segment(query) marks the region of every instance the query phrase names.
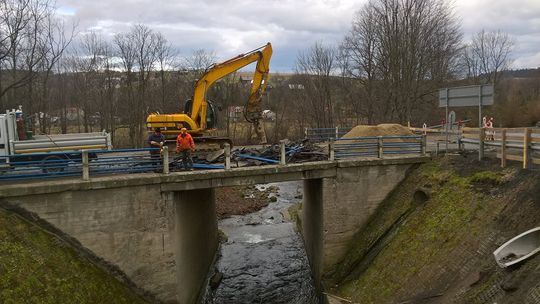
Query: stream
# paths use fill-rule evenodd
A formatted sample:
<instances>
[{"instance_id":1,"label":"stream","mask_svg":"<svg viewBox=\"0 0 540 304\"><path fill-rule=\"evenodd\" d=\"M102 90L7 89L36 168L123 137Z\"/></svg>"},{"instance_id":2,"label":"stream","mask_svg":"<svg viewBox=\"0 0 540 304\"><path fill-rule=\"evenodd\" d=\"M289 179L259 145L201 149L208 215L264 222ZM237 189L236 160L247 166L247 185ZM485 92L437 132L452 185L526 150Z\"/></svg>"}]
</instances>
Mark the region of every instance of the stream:
<instances>
[{"instance_id":1,"label":"stream","mask_svg":"<svg viewBox=\"0 0 540 304\"><path fill-rule=\"evenodd\" d=\"M221 245L220 255L217 260L215 266L223 275L220 285L213 291L209 286L203 303L210 304L224 304L261 303L270 304L291 303L304 304L318 303L316 293L302 239L295 229L295 224L284 219L283 215L291 205L301 201L302 187L302 182L284 182L257 186L260 190L274 185L279 188L276 195L277 201L271 203L266 207L257 212L242 216L235 216L219 221L219 228L228 236L228 241Z\"/></svg>"}]
</instances>

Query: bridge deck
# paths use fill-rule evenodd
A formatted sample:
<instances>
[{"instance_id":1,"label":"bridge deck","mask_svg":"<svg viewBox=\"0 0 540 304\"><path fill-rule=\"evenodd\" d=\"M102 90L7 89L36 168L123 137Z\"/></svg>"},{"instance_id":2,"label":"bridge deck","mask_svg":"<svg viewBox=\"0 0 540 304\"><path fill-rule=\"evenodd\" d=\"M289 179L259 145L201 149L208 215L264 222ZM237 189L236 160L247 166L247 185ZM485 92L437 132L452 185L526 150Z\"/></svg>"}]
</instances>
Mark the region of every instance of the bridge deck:
<instances>
[{"instance_id":1,"label":"bridge deck","mask_svg":"<svg viewBox=\"0 0 540 304\"><path fill-rule=\"evenodd\" d=\"M162 191L178 191L217 187L254 184L285 181L332 177L336 177L336 168L385 165L392 165L414 163L421 163L426 161L430 158L423 156L402 157L390 157L382 159L362 158L333 161L323 161L282 165L269 165L257 167L251 167L235 168L227 170L213 170L182 172L175 172L168 174L149 173L118 175L93 178L87 182L80 179L53 179L44 181L4 182L0 186L0 198L7 197L33 195L71 191L102 189L134 186L154 184L161 184Z\"/></svg>"}]
</instances>

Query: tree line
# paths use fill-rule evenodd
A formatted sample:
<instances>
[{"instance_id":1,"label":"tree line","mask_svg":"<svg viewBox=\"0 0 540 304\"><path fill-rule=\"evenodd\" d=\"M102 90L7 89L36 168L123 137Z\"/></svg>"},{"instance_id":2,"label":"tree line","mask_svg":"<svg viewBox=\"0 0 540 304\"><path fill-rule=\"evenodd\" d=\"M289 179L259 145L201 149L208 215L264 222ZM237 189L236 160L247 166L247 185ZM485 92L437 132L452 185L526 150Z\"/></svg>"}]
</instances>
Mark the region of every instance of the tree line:
<instances>
[{"instance_id":1,"label":"tree line","mask_svg":"<svg viewBox=\"0 0 540 304\"><path fill-rule=\"evenodd\" d=\"M312 124L322 128L336 125L373 124L386 122L409 123L416 125L440 123L445 113L437 108L438 89L446 87L475 84L494 84L497 92L505 88L501 83L501 73L509 68L515 42L506 32L479 30L468 43L464 41L459 19L448 1L438 0L371 0L356 12L349 31L338 45L328 45L318 41L297 57L296 71L306 89L303 100L313 104L305 109L312 120ZM458 109L462 117L475 118L468 109ZM489 111L494 115L505 116L501 107L495 107ZM496 95L496 104L504 104L505 93ZM536 117L540 116L537 110Z\"/></svg>"},{"instance_id":2,"label":"tree line","mask_svg":"<svg viewBox=\"0 0 540 304\"><path fill-rule=\"evenodd\" d=\"M357 11L340 44L333 45L317 42L299 53L292 75L272 75L264 106L276 112L274 139L301 133L304 127L329 127L390 122L418 124L440 120L440 112L436 107L439 87L465 84L494 83L499 94L493 112L505 114L504 107L514 102L517 97L510 93L521 88L504 81L504 72L510 66L514 40L502 31L480 31L466 44L453 8L444 0L370 0ZM36 132L48 133L54 127L59 132L106 130L123 139L126 146L142 146L146 129L145 118L150 112L173 113L183 110L183 100L191 96L194 82L217 58L213 52L201 49L184 58L161 33L141 24L133 25L128 31L116 34L111 38L94 31L79 32L76 26L69 26L55 14L53 2L49 0L0 0L0 18L3 24L0 28L0 109L7 109L23 105L25 112L31 115ZM245 83L240 82L238 74L231 74L215 85L208 95L222 110L232 105L244 105L248 91ZM538 91L530 90L529 95L520 102L530 121L536 119L539 109L533 105L538 99ZM220 127L226 129L227 113L222 113ZM506 117L509 124L516 123L516 117Z\"/></svg>"}]
</instances>

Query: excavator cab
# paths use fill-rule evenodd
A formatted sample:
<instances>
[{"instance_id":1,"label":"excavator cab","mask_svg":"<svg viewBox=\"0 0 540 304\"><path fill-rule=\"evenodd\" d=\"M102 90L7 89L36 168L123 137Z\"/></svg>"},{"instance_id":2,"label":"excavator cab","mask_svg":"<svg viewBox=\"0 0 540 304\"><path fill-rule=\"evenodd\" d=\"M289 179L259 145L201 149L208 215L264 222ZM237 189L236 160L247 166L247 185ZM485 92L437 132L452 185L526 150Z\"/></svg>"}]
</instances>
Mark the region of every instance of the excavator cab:
<instances>
[{"instance_id":1,"label":"excavator cab","mask_svg":"<svg viewBox=\"0 0 540 304\"><path fill-rule=\"evenodd\" d=\"M207 100L207 102L206 125L207 129L212 129L217 127L217 122L218 124L217 118L216 107L212 101Z\"/></svg>"},{"instance_id":2,"label":"excavator cab","mask_svg":"<svg viewBox=\"0 0 540 304\"><path fill-rule=\"evenodd\" d=\"M217 127L217 115L216 111L217 109L213 102L209 100L207 100L206 119L206 128L208 129L212 129ZM191 99L187 99L184 105L184 113L190 116L191 116L191 112L193 103Z\"/></svg>"}]
</instances>

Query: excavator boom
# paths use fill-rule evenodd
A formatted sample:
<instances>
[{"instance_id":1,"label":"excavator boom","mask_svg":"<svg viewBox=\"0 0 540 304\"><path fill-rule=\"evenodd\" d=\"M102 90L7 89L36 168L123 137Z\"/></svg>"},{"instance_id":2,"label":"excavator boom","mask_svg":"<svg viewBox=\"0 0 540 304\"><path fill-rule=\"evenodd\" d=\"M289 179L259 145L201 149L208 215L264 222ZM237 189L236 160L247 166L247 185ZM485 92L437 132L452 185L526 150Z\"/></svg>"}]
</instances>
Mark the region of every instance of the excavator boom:
<instances>
[{"instance_id":1,"label":"excavator boom","mask_svg":"<svg viewBox=\"0 0 540 304\"><path fill-rule=\"evenodd\" d=\"M272 53L272 47L269 42L266 45L244 54L239 55L226 61L210 66L200 79L197 80L191 101L191 107L186 113L172 114L150 114L147 119L147 124L148 128L154 128L159 127L163 129L162 132L167 135L178 134L181 127L187 127L189 132L195 135L200 135L205 131L212 128L214 124L211 120L216 118L211 105L206 99L207 93L211 86L218 80L254 62L257 62L250 91L250 95L244 113L246 120L254 124L260 143L266 143L266 137L262 122L262 112L261 101L266 89L269 70L269 64ZM209 125L207 118L211 117Z\"/></svg>"}]
</instances>

